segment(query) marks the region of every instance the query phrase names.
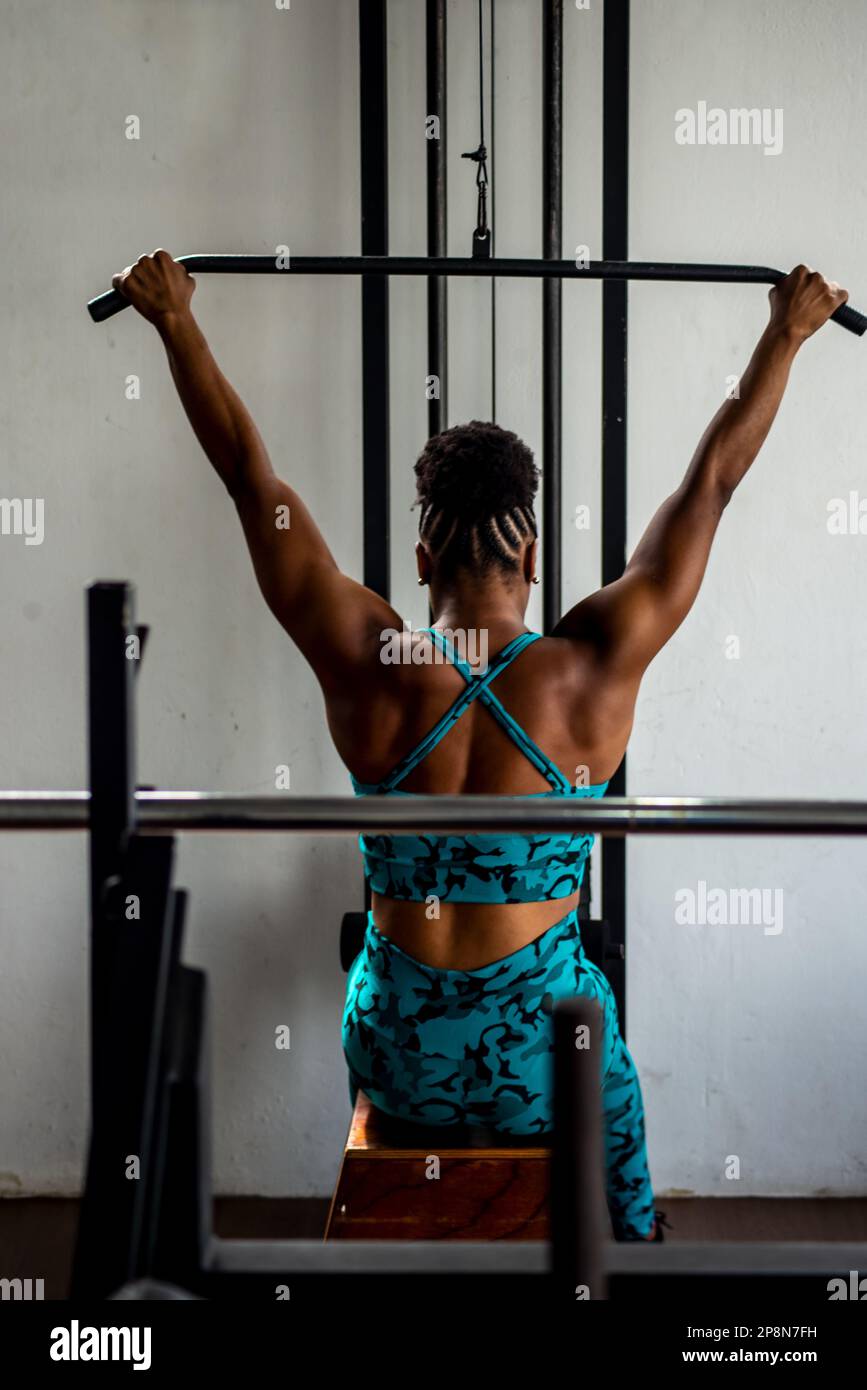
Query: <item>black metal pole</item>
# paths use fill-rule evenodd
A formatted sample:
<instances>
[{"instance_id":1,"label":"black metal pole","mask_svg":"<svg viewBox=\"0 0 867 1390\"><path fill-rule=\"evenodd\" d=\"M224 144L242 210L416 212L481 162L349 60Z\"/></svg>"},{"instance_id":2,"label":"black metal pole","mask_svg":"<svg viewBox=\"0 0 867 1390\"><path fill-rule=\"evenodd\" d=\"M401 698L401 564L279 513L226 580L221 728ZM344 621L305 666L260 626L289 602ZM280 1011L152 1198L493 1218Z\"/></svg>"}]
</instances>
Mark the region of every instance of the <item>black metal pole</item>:
<instances>
[{"instance_id":1,"label":"black metal pole","mask_svg":"<svg viewBox=\"0 0 867 1390\"><path fill-rule=\"evenodd\" d=\"M436 117L437 127L435 134L427 133L427 249L430 256L445 257L447 253L447 0L426 0L426 40L427 118ZM448 280L443 276L431 276L427 282L428 375L436 378L437 394L432 395L428 404L428 432L432 437L446 428L448 419L447 396L448 347L447 330Z\"/></svg>"},{"instance_id":2,"label":"black metal pole","mask_svg":"<svg viewBox=\"0 0 867 1390\"><path fill-rule=\"evenodd\" d=\"M602 325L602 583L607 585L621 576L626 562L627 490L627 287L625 281L607 281L603 286ZM629 56L630 0L605 0L603 32L603 258L626 259L628 252ZM626 947L626 843L606 844L602 858L603 917L608 921L611 944ZM625 970L622 958L612 962L610 977L624 1034L626 1027ZM618 796L626 795L626 757L610 781L610 794Z\"/></svg>"},{"instance_id":3,"label":"black metal pole","mask_svg":"<svg viewBox=\"0 0 867 1390\"><path fill-rule=\"evenodd\" d=\"M384 598L390 598L390 427L389 286L388 277L362 276L363 542L363 583ZM388 192L387 19L387 0L359 0L359 40L361 164L361 256L388 256L389 209ZM364 878L364 899L366 910L371 906L370 883Z\"/></svg>"},{"instance_id":4,"label":"black metal pole","mask_svg":"<svg viewBox=\"0 0 867 1390\"><path fill-rule=\"evenodd\" d=\"M363 496L364 584L385 598L389 596L390 583L389 446L389 291L387 278L362 275ZM363 256L388 256L387 20L385 0L359 0L360 112L361 156L361 248Z\"/></svg>"},{"instance_id":5,"label":"black metal pole","mask_svg":"<svg viewBox=\"0 0 867 1390\"><path fill-rule=\"evenodd\" d=\"M105 1135L109 1132L117 1099L113 1061L120 1048L113 1032L112 991L116 975L117 922L112 915L136 818L134 695L136 662L127 651L127 639L134 634L134 589L127 582L95 582L87 588L87 727L89 788L90 916L89 949L90 1130L85 1179L72 1273L73 1290L91 1292L99 1280L99 1263L109 1263L118 1280L126 1276L140 1209L130 1201L114 1233L106 1229L95 1192L107 1186ZM126 1183L127 1196L136 1193L139 1184Z\"/></svg>"},{"instance_id":6,"label":"black metal pole","mask_svg":"<svg viewBox=\"0 0 867 1390\"><path fill-rule=\"evenodd\" d=\"M490 255L492 259L496 257L496 230L497 226L495 161L496 151L496 0L490 0L490 57L489 64L490 112L489 119L490 141L488 153L488 192ZM497 344L497 292L496 277L492 277L490 302L491 310L491 422L497 423L497 379L498 367Z\"/></svg>"},{"instance_id":7,"label":"black metal pole","mask_svg":"<svg viewBox=\"0 0 867 1390\"><path fill-rule=\"evenodd\" d=\"M562 280L548 279L543 282L542 426L542 470L543 492L542 534L543 554L543 631L550 632L560 618L562 609ZM543 0L543 259L557 261L562 257L562 36L563 17L562 0Z\"/></svg>"},{"instance_id":8,"label":"black metal pole","mask_svg":"<svg viewBox=\"0 0 867 1390\"><path fill-rule=\"evenodd\" d=\"M94 1119L113 1099L102 1094L100 1065L113 1049L111 1039L104 1039L101 1029L106 1016L106 981L110 966L114 928L107 918L111 885L118 881L136 816L135 783L134 681L137 663L127 651L127 640L134 636L134 588L127 582L96 582L87 587L87 670L90 843L91 998L90 1002L91 1092Z\"/></svg>"},{"instance_id":9,"label":"black metal pole","mask_svg":"<svg viewBox=\"0 0 867 1390\"><path fill-rule=\"evenodd\" d=\"M604 1171L600 1108L602 1068L602 1014L595 1000L579 997L560 1001L554 1012L554 1129L552 1155L551 1253L557 1303L603 1299L607 1297L602 1240L603 1233Z\"/></svg>"}]
</instances>

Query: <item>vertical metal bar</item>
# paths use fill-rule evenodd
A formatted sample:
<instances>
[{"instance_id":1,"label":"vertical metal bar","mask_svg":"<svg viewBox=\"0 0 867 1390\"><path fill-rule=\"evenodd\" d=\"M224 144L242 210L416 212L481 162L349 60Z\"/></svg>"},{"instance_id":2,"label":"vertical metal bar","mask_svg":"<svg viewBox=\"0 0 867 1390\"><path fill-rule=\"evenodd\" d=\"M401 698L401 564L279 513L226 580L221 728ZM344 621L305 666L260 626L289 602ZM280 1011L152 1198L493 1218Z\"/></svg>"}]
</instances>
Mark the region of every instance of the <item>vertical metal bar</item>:
<instances>
[{"instance_id":1,"label":"vertical metal bar","mask_svg":"<svg viewBox=\"0 0 867 1390\"><path fill-rule=\"evenodd\" d=\"M447 253L447 0L426 0L426 75L427 117L436 116L438 125L437 138L428 138L427 159L427 249L430 256L445 257ZM439 395L429 400L428 433L433 437L447 427L448 416L447 399L447 309L448 281L446 277L429 277L427 286L428 374L437 377Z\"/></svg>"},{"instance_id":2,"label":"vertical metal bar","mask_svg":"<svg viewBox=\"0 0 867 1390\"><path fill-rule=\"evenodd\" d=\"M174 905L171 888L174 837L136 837L135 676L139 663L128 642L145 631L134 626L134 588L126 582L97 582L87 590L88 743L91 892L91 1102L89 1151L73 1268L73 1287L77 1296L103 1297L147 1268L148 1222L156 1197L151 1159L155 1141L165 1008L173 946L166 916ZM131 1156L137 1157L141 1169L133 1181L127 1169ZM139 916L129 918L125 908L134 900Z\"/></svg>"},{"instance_id":3,"label":"vertical metal bar","mask_svg":"<svg viewBox=\"0 0 867 1390\"><path fill-rule=\"evenodd\" d=\"M134 678L137 662L127 657L127 640L134 632L134 586L125 582L96 582L87 589L88 695L88 750L90 801L90 835L91 973L90 1028L91 1100L94 1117L113 1102L101 1093L99 1063L112 1049L111 1040L104 1040L106 979L110 966L113 925L107 921L108 886L119 877L135 818L135 791Z\"/></svg>"},{"instance_id":4,"label":"vertical metal bar","mask_svg":"<svg viewBox=\"0 0 867 1390\"><path fill-rule=\"evenodd\" d=\"M148 1272L149 1224L157 1210L153 1157L156 1144L166 1003L171 961L173 836L132 836L124 859L121 895L115 895L106 923L104 995L97 1003L100 1022L97 1082L86 1181L81 1205L73 1275L74 1297L105 1297L126 1281ZM128 917L125 907L135 901L140 916ZM131 1160L137 1160L138 1172L130 1171Z\"/></svg>"},{"instance_id":5,"label":"vertical metal bar","mask_svg":"<svg viewBox=\"0 0 867 1390\"><path fill-rule=\"evenodd\" d=\"M495 175L496 117L496 0L490 0L490 114L489 121L490 139L488 163L489 185L488 189L490 252L492 259L496 254L496 179ZM497 281L495 275L491 280L490 292L491 312L491 422L497 423Z\"/></svg>"},{"instance_id":6,"label":"vertical metal bar","mask_svg":"<svg viewBox=\"0 0 867 1390\"><path fill-rule=\"evenodd\" d=\"M627 473L627 283L607 280L603 285L602 324L602 583L607 584L621 576L626 562ZM630 0L605 0L603 38L603 258L626 259L628 254L629 52ZM616 946L626 944L626 841L608 841L603 849L602 872L603 914L609 923L612 941ZM623 1031L626 1026L625 1001L625 971L617 961L611 977ZM626 758L609 783L612 796L626 794Z\"/></svg>"},{"instance_id":7,"label":"vertical metal bar","mask_svg":"<svg viewBox=\"0 0 867 1390\"><path fill-rule=\"evenodd\" d=\"M362 276L363 500L364 584L386 598L390 594L389 448L389 277ZM385 0L359 0L361 215L361 255L388 255L387 27Z\"/></svg>"},{"instance_id":8,"label":"vertical metal bar","mask_svg":"<svg viewBox=\"0 0 867 1390\"><path fill-rule=\"evenodd\" d=\"M546 278L543 282L542 443L543 512L542 516L543 566L543 628L550 633L562 614L562 280ZM562 0L543 0L543 258L559 260L562 254L562 53L563 12Z\"/></svg>"},{"instance_id":9,"label":"vertical metal bar","mask_svg":"<svg viewBox=\"0 0 867 1390\"><path fill-rule=\"evenodd\" d=\"M552 1156L552 1268L557 1303L587 1299L605 1299L607 1294L602 1256L604 1173L601 1126L602 1014L596 1001L579 997L561 1001L554 1010L554 1130Z\"/></svg>"},{"instance_id":10,"label":"vertical metal bar","mask_svg":"<svg viewBox=\"0 0 867 1390\"><path fill-rule=\"evenodd\" d=\"M390 598L390 382L389 359L389 277L362 276L363 584L385 598ZM386 0L359 0L360 146L361 176L361 255L387 255L389 226L388 179L387 15ZM364 895L366 909L370 908L372 894L365 878Z\"/></svg>"}]
</instances>

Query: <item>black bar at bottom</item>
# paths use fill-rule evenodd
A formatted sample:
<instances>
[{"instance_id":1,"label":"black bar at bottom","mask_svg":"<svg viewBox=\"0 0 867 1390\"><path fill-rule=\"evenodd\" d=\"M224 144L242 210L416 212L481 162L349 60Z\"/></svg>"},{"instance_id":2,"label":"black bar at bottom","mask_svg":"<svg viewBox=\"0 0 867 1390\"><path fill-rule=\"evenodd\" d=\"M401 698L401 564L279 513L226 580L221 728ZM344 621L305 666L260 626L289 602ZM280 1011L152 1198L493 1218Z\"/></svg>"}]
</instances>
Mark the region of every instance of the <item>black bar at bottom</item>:
<instances>
[{"instance_id":1,"label":"black bar at bottom","mask_svg":"<svg viewBox=\"0 0 867 1390\"><path fill-rule=\"evenodd\" d=\"M602 1206L604 1199L603 1156L600 1115L600 1095L603 1039L601 1010L594 999L575 998L559 1002L554 1012L554 1125L551 1184L552 1267L557 1295L572 1302L605 1299L606 1293L602 1246Z\"/></svg>"}]
</instances>

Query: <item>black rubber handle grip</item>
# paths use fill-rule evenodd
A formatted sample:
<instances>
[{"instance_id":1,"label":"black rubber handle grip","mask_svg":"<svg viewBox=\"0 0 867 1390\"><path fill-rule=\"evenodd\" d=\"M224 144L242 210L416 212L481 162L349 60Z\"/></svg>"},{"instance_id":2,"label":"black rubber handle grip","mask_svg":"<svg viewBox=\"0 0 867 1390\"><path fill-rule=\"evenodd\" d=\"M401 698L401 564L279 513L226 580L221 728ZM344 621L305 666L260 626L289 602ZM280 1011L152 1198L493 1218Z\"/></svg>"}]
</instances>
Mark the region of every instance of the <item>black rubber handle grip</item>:
<instances>
[{"instance_id":1,"label":"black rubber handle grip","mask_svg":"<svg viewBox=\"0 0 867 1390\"><path fill-rule=\"evenodd\" d=\"M96 297L88 302L87 306L89 314L94 322L100 322L104 321L130 306L130 301L118 291L113 289Z\"/></svg>"},{"instance_id":2,"label":"black rubber handle grip","mask_svg":"<svg viewBox=\"0 0 867 1390\"><path fill-rule=\"evenodd\" d=\"M683 263L602 261L579 264L569 261L498 258L490 259L422 257L293 257L290 265L273 257L206 253L176 258L192 273L209 272L251 274L387 275L525 278L599 279L776 284L786 278L785 272L764 266ZM94 322L103 322L129 306L129 300L114 288L92 299L86 306ZM834 312L831 320L860 337L867 331L867 316L846 303Z\"/></svg>"},{"instance_id":3,"label":"black rubber handle grip","mask_svg":"<svg viewBox=\"0 0 867 1390\"><path fill-rule=\"evenodd\" d=\"M843 305L834 312L831 319L858 336L863 336L867 328L867 316L848 304Z\"/></svg>"}]
</instances>

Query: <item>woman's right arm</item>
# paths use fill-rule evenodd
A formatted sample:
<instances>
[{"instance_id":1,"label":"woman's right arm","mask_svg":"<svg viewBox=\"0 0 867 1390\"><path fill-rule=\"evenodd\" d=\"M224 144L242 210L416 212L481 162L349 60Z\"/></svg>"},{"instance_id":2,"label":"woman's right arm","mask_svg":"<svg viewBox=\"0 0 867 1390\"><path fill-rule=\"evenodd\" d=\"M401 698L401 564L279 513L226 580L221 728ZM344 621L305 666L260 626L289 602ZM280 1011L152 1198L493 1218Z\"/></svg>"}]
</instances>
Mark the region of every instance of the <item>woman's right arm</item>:
<instances>
[{"instance_id":1,"label":"woman's right arm","mask_svg":"<svg viewBox=\"0 0 867 1390\"><path fill-rule=\"evenodd\" d=\"M787 384L792 363L800 347L848 297L845 290L800 265L770 292L771 316L739 384L739 396L725 401L708 425L679 488L662 503L644 533L621 578L594 593L564 616L551 635L591 642L605 666L639 679L646 667L682 623L696 599L722 513L759 452L775 418Z\"/></svg>"},{"instance_id":2,"label":"woman's right arm","mask_svg":"<svg viewBox=\"0 0 867 1390\"><path fill-rule=\"evenodd\" d=\"M275 472L264 443L247 408L219 368L189 306L195 283L184 266L160 249L113 278L113 284L160 333L182 405L205 453L233 501L242 525L260 589L271 610L308 661L324 689L344 693L354 676L371 668L371 654L380 652L379 634L385 629L401 631L401 619L385 600L340 570L319 528L300 495Z\"/></svg>"}]
</instances>

